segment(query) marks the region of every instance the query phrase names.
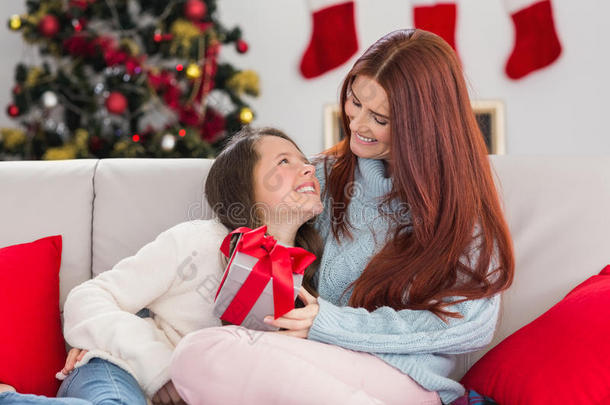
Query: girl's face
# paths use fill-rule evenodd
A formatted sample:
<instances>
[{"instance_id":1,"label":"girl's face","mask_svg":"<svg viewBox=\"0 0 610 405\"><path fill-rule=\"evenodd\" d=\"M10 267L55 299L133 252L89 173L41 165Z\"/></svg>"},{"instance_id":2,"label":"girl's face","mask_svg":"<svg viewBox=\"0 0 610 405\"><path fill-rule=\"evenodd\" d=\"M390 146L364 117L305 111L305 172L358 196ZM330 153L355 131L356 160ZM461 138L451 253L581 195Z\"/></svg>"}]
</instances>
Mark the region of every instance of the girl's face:
<instances>
[{"instance_id":1,"label":"girl's face","mask_svg":"<svg viewBox=\"0 0 610 405\"><path fill-rule=\"evenodd\" d=\"M353 153L359 157L365 158L389 160L391 148L389 104L386 92L376 81L367 76L357 75L348 92L344 108L345 113L349 120L350 138L350 147Z\"/></svg>"},{"instance_id":2,"label":"girl's face","mask_svg":"<svg viewBox=\"0 0 610 405\"><path fill-rule=\"evenodd\" d=\"M260 157L254 169L254 197L261 219L265 223L288 223L298 226L322 212L323 207L320 198L320 186L315 174L315 169L308 160L295 146L292 142L276 136L263 136L256 143L255 148Z\"/></svg>"}]
</instances>

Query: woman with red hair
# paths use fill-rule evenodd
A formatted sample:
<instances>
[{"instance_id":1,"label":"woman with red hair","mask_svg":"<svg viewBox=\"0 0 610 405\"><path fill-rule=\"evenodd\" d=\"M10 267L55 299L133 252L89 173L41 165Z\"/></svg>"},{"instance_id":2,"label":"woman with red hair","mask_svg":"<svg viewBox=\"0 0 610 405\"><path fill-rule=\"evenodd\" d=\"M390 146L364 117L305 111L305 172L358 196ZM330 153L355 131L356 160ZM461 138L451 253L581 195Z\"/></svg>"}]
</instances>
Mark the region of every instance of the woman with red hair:
<instances>
[{"instance_id":1,"label":"woman with red hair","mask_svg":"<svg viewBox=\"0 0 610 405\"><path fill-rule=\"evenodd\" d=\"M494 184L486 148L473 113L460 64L452 48L438 36L422 30L400 30L388 34L371 46L356 62L344 81L341 93L344 140L321 156L316 169L324 194L324 210L315 223L325 243L325 251L313 282L318 293L302 293L306 304L269 323L286 330L253 334L236 326L203 329L185 337L174 353L171 373L177 389L189 404L248 402L252 403L449 404L464 394L464 387L448 377L454 368L457 354L480 350L492 341L499 313L500 293L512 285L514 262L512 242Z\"/></svg>"}]
</instances>

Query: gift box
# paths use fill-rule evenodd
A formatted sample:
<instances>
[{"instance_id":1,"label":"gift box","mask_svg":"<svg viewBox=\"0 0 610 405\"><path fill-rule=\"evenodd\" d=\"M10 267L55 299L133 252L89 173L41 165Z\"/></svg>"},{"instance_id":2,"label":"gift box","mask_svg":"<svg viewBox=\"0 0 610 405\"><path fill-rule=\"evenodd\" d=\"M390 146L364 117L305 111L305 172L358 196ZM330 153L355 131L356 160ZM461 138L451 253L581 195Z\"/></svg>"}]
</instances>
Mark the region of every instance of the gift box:
<instances>
[{"instance_id":1,"label":"gift box","mask_svg":"<svg viewBox=\"0 0 610 405\"><path fill-rule=\"evenodd\" d=\"M229 260L220 283L215 299L213 313L222 320L256 330L274 331L279 329L263 322L264 317L271 315L276 319L293 309L296 298L301 287L304 271L317 258L313 254L301 248L287 247L280 244L271 236L266 236L266 225L253 230L249 228L239 228L227 235L221 247L221 251ZM230 252L231 240L235 234L239 237L232 252Z\"/></svg>"}]
</instances>

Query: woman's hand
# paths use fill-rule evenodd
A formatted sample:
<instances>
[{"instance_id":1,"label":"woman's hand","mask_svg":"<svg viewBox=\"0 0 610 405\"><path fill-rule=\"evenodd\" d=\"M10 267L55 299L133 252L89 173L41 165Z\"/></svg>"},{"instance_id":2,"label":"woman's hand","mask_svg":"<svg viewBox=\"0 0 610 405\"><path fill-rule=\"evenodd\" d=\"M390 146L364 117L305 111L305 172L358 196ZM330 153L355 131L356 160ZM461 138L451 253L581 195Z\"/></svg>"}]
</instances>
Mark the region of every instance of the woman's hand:
<instances>
[{"instance_id":1,"label":"woman's hand","mask_svg":"<svg viewBox=\"0 0 610 405\"><path fill-rule=\"evenodd\" d=\"M303 338L307 338L311 326L319 311L319 306L316 298L306 291L304 287L301 288L298 295L305 305L305 307L294 309L280 317L274 320L272 315L265 317L265 321L267 324L286 329L285 331L278 331L277 333Z\"/></svg>"},{"instance_id":2,"label":"woman's hand","mask_svg":"<svg viewBox=\"0 0 610 405\"><path fill-rule=\"evenodd\" d=\"M172 381L171 380L168 382L156 392L152 399L152 403L155 405L187 405L184 401L180 396L177 391Z\"/></svg>"},{"instance_id":3,"label":"woman's hand","mask_svg":"<svg viewBox=\"0 0 610 405\"><path fill-rule=\"evenodd\" d=\"M79 361L81 361L84 356L88 351L86 350L82 350L77 348L73 348L69 351L64 368L60 372L65 375L69 375L74 368L75 364Z\"/></svg>"}]
</instances>

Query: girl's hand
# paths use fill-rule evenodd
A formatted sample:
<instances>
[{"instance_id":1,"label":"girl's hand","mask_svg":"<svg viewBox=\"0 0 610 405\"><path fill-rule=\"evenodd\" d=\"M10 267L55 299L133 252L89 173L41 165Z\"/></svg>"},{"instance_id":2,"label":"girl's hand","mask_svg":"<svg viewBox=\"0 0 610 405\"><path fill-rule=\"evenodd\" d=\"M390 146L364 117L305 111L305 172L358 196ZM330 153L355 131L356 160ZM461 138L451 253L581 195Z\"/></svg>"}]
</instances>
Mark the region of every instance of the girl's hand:
<instances>
[{"instance_id":1,"label":"girl's hand","mask_svg":"<svg viewBox=\"0 0 610 405\"><path fill-rule=\"evenodd\" d=\"M81 361L84 356L88 351L86 350L82 350L77 348L73 348L69 351L64 368L60 371L65 375L69 375L72 370L74 369L74 365L79 361Z\"/></svg>"},{"instance_id":2,"label":"girl's hand","mask_svg":"<svg viewBox=\"0 0 610 405\"><path fill-rule=\"evenodd\" d=\"M272 316L267 316L264 321L268 324L278 327L288 329L284 331L277 331L276 333L288 335L301 338L307 338L311 326L319 311L319 306L316 298L314 297L302 287L301 288L298 295L305 305L305 307L294 309L280 317L274 320Z\"/></svg>"},{"instance_id":3,"label":"girl's hand","mask_svg":"<svg viewBox=\"0 0 610 405\"><path fill-rule=\"evenodd\" d=\"M172 381L171 380L162 387L155 394L151 400L154 405L186 405L186 404L177 391Z\"/></svg>"}]
</instances>

